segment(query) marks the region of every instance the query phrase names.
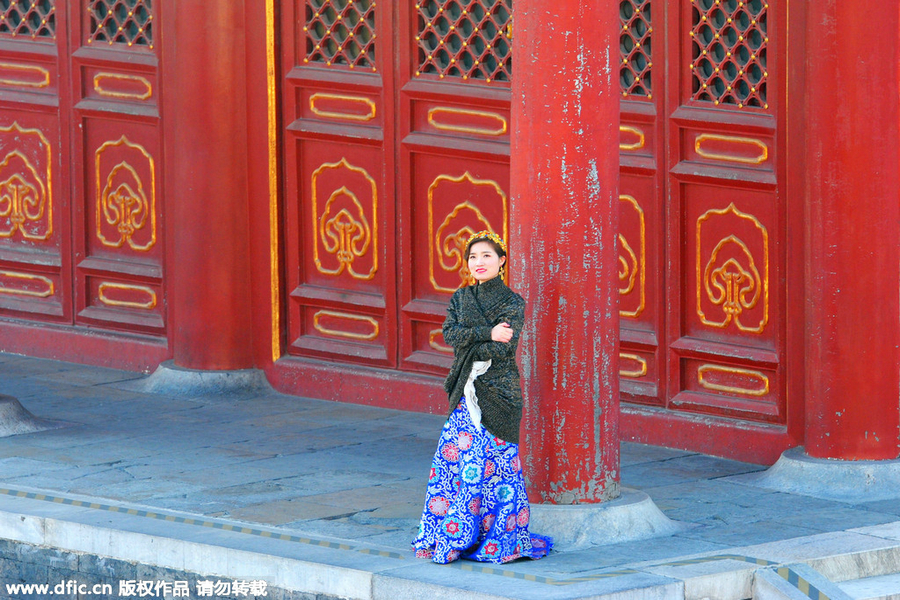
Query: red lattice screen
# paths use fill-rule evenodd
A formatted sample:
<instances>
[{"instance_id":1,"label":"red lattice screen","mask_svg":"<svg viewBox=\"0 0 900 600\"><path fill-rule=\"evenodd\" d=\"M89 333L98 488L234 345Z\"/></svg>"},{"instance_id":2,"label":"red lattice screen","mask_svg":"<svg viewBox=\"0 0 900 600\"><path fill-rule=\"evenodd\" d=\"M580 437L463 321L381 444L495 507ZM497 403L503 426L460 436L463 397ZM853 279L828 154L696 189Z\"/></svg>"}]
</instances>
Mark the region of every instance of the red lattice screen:
<instances>
[{"instance_id":1,"label":"red lattice screen","mask_svg":"<svg viewBox=\"0 0 900 600\"><path fill-rule=\"evenodd\" d=\"M419 65L415 75L419 76L427 74L436 75L440 78L452 77L489 83L510 81L512 66L511 46L513 33L512 24L511 0L422 0L415 5L418 21L416 40Z\"/></svg>"},{"instance_id":2,"label":"red lattice screen","mask_svg":"<svg viewBox=\"0 0 900 600\"><path fill-rule=\"evenodd\" d=\"M87 43L106 41L109 45L122 44L130 46L153 48L152 22L153 18L152 0L90 0L87 8L90 19L90 29Z\"/></svg>"},{"instance_id":3,"label":"red lattice screen","mask_svg":"<svg viewBox=\"0 0 900 600\"><path fill-rule=\"evenodd\" d=\"M55 4L53 0L0 0L0 35L15 37L46 38L56 38Z\"/></svg>"},{"instance_id":4,"label":"red lattice screen","mask_svg":"<svg viewBox=\"0 0 900 600\"><path fill-rule=\"evenodd\" d=\"M767 36L767 15L768 3L763 0L692 0L692 28L690 33L693 51L692 74L692 99L712 102L716 105L725 104L742 108L749 107L768 108L766 97L767 72L766 68Z\"/></svg>"},{"instance_id":5,"label":"red lattice screen","mask_svg":"<svg viewBox=\"0 0 900 600\"><path fill-rule=\"evenodd\" d=\"M344 66L353 69L359 67L376 71L375 58L375 0L306 0L306 25L302 28L306 35L306 55L304 62L323 63L327 66Z\"/></svg>"},{"instance_id":6,"label":"red lattice screen","mask_svg":"<svg viewBox=\"0 0 900 600\"><path fill-rule=\"evenodd\" d=\"M635 97L631 99L652 98L651 75L651 0L623 0L620 5L620 15L622 26L620 37L620 50L622 58L620 69L620 81L623 97Z\"/></svg>"}]
</instances>

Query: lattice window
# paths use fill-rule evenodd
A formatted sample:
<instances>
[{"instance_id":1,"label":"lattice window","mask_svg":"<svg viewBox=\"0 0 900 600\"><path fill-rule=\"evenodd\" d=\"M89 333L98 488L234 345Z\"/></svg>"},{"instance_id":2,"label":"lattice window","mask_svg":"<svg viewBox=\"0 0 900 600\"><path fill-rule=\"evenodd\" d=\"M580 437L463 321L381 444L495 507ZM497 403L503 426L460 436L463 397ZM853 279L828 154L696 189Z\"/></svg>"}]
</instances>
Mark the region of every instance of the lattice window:
<instances>
[{"instance_id":1,"label":"lattice window","mask_svg":"<svg viewBox=\"0 0 900 600\"><path fill-rule=\"evenodd\" d=\"M90 30L87 43L106 42L110 45L117 44L124 44L130 47L137 46L153 49L153 21L152 0L89 0L87 9L90 21Z\"/></svg>"},{"instance_id":2,"label":"lattice window","mask_svg":"<svg viewBox=\"0 0 900 600\"><path fill-rule=\"evenodd\" d=\"M651 11L650 0L622 0L620 4L620 17L622 24L622 30L620 34L620 48L622 59L622 63L620 67L620 80L623 97L635 96L639 97L652 98L651 75Z\"/></svg>"},{"instance_id":3,"label":"lattice window","mask_svg":"<svg viewBox=\"0 0 900 600\"><path fill-rule=\"evenodd\" d=\"M421 0L415 6L418 18L417 42L419 65L415 75L434 74L440 77L456 77L466 80L479 80L487 83L510 81L512 66L511 44L512 40L512 0Z\"/></svg>"},{"instance_id":4,"label":"lattice window","mask_svg":"<svg viewBox=\"0 0 900 600\"><path fill-rule=\"evenodd\" d=\"M768 108L766 97L767 77L766 57L768 41L767 32L767 15L768 3L764 0L692 0L693 24L691 34L693 53L692 70L693 99L744 108L749 107Z\"/></svg>"},{"instance_id":5,"label":"lattice window","mask_svg":"<svg viewBox=\"0 0 900 600\"><path fill-rule=\"evenodd\" d=\"M306 33L306 55L304 62L323 63L328 66L345 66L351 68L369 68L373 71L377 70L375 63L375 0L306 0L306 17L304 29Z\"/></svg>"},{"instance_id":6,"label":"lattice window","mask_svg":"<svg viewBox=\"0 0 900 600\"><path fill-rule=\"evenodd\" d=\"M13 37L48 38L55 39L55 5L54 0L0 0L0 35Z\"/></svg>"}]
</instances>

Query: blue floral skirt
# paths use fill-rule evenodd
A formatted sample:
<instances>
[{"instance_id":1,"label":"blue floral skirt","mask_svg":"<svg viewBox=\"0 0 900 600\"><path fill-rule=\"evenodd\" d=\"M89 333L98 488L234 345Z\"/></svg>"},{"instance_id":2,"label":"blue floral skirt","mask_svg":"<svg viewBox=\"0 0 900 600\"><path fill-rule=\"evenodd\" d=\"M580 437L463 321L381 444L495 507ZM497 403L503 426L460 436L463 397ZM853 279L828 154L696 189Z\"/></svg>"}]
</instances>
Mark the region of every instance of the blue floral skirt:
<instances>
[{"instance_id":1,"label":"blue floral skirt","mask_svg":"<svg viewBox=\"0 0 900 600\"><path fill-rule=\"evenodd\" d=\"M434 456L418 535L412 544L417 556L443 564L462 558L479 561L501 563L524 557L536 559L546 556L553 543L549 537L532 534L528 531L530 512L517 445L495 437L483 429L476 430L463 399L453 412L444 427Z\"/></svg>"}]
</instances>

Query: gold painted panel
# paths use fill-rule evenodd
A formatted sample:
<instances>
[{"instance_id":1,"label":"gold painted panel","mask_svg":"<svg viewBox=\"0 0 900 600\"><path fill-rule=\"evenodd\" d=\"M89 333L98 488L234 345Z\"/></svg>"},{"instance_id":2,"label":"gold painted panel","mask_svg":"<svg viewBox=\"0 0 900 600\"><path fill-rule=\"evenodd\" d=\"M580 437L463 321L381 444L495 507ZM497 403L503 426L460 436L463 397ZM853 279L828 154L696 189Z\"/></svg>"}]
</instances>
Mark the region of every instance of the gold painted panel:
<instances>
[{"instance_id":1,"label":"gold painted panel","mask_svg":"<svg viewBox=\"0 0 900 600\"><path fill-rule=\"evenodd\" d=\"M698 384L705 389L733 394L746 395L758 397L767 395L770 391L769 378L764 374L755 370L709 364L704 364L697 369ZM748 387L741 384L750 384L755 382L757 387Z\"/></svg>"},{"instance_id":2,"label":"gold painted panel","mask_svg":"<svg viewBox=\"0 0 900 600\"><path fill-rule=\"evenodd\" d=\"M643 312L646 302L646 229L644 212L634 197L627 195L620 195L620 205L623 210L620 229L624 229L626 223L630 225L632 230L636 229L638 233L637 246L637 253L623 233L618 235L619 247L619 267L620 317L636 318Z\"/></svg>"},{"instance_id":3,"label":"gold painted panel","mask_svg":"<svg viewBox=\"0 0 900 600\"><path fill-rule=\"evenodd\" d=\"M712 160L757 165L767 161L769 156L769 150L767 144L760 140L753 138L704 133L696 136L694 147L696 153L701 157Z\"/></svg>"},{"instance_id":4,"label":"gold painted panel","mask_svg":"<svg viewBox=\"0 0 900 600\"><path fill-rule=\"evenodd\" d=\"M436 341L440 337L443 341L442 333L442 329L436 329L429 332L429 346L437 351L450 354L453 354L453 348L448 346L444 343Z\"/></svg>"},{"instance_id":5,"label":"gold painted panel","mask_svg":"<svg viewBox=\"0 0 900 600\"><path fill-rule=\"evenodd\" d=\"M368 341L376 339L380 332L379 324L377 320L371 317L328 310L319 310L313 316L313 327L319 332L325 335L355 340ZM365 327L371 327L371 332L363 333L359 331L361 325ZM347 326L341 329L341 325Z\"/></svg>"},{"instance_id":6,"label":"gold painted panel","mask_svg":"<svg viewBox=\"0 0 900 600\"><path fill-rule=\"evenodd\" d=\"M374 278L378 268L378 195L376 182L365 169L350 164L345 157L338 162L324 163L312 173L312 206L314 241L314 261L319 273L337 276L346 271L353 279L370 280Z\"/></svg>"},{"instance_id":7,"label":"gold painted panel","mask_svg":"<svg viewBox=\"0 0 900 600\"><path fill-rule=\"evenodd\" d=\"M96 202L95 234L104 246L120 248L127 244L132 249L139 252L147 252L157 241L156 192L155 160L144 147L129 140L125 135L117 140L104 142L95 152Z\"/></svg>"},{"instance_id":8,"label":"gold painted panel","mask_svg":"<svg viewBox=\"0 0 900 600\"><path fill-rule=\"evenodd\" d=\"M100 96L118 99L135 100L145 100L151 97L153 92L151 82L141 76L103 72L99 72L93 76L93 89Z\"/></svg>"},{"instance_id":9,"label":"gold painted panel","mask_svg":"<svg viewBox=\"0 0 900 600\"><path fill-rule=\"evenodd\" d=\"M317 116L336 119L363 122L370 121L376 117L376 104L370 98L340 94L318 92L311 95L309 99L309 108ZM366 112L356 112L357 107L361 108ZM319 104L330 106L325 108Z\"/></svg>"},{"instance_id":10,"label":"gold painted panel","mask_svg":"<svg viewBox=\"0 0 900 600\"><path fill-rule=\"evenodd\" d=\"M55 291L55 287L53 281L47 277L6 270L0 270L0 294L46 298L54 295Z\"/></svg>"},{"instance_id":11,"label":"gold painted panel","mask_svg":"<svg viewBox=\"0 0 900 600\"><path fill-rule=\"evenodd\" d=\"M108 282L102 282L98 288L98 300L106 306L132 308L149 310L157 307L157 296L154 290L146 286L125 284Z\"/></svg>"},{"instance_id":12,"label":"gold painted panel","mask_svg":"<svg viewBox=\"0 0 900 600\"><path fill-rule=\"evenodd\" d=\"M4 61L0 63L0 84L18 87L31 88L35 88L39 89L49 87L50 83L50 72L46 69L37 65L31 65L6 62Z\"/></svg>"},{"instance_id":13,"label":"gold painted panel","mask_svg":"<svg viewBox=\"0 0 900 600\"><path fill-rule=\"evenodd\" d=\"M489 222L479 204L499 201L502 211L501 236L508 241L508 197L496 180L474 178L468 170L460 176L438 175L428 188L429 277L434 290L452 293L470 278L464 254L469 237L482 229L500 233L495 225ZM436 211L435 195L439 192L449 194L450 188L457 192L452 197L467 198L454 206L441 217ZM453 273L457 276L448 281L447 273Z\"/></svg>"},{"instance_id":14,"label":"gold painted panel","mask_svg":"<svg viewBox=\"0 0 900 600\"><path fill-rule=\"evenodd\" d=\"M732 202L726 209L710 209L699 217L696 226L696 277L697 313L702 323L711 327L725 329L732 323L742 332L762 334L768 321L769 307L769 250L768 231L755 216L739 211ZM705 235L704 230L721 231L733 231L737 229L753 234L755 239L746 242L734 234L726 235L714 242L719 233Z\"/></svg>"},{"instance_id":15,"label":"gold painted panel","mask_svg":"<svg viewBox=\"0 0 900 600\"><path fill-rule=\"evenodd\" d=\"M52 234L53 221L52 165L51 146L41 130L23 128L16 121L11 126L0 127L0 155L4 156L0 162L0 238L13 238L18 236L31 241L47 241Z\"/></svg>"},{"instance_id":16,"label":"gold painted panel","mask_svg":"<svg viewBox=\"0 0 900 600\"><path fill-rule=\"evenodd\" d=\"M435 129L457 133L464 133L481 135L498 136L505 134L508 129L507 119L498 113L487 111L463 109L439 106L429 109L427 115L428 123Z\"/></svg>"},{"instance_id":17,"label":"gold painted panel","mask_svg":"<svg viewBox=\"0 0 900 600\"><path fill-rule=\"evenodd\" d=\"M626 353L619 352L620 365L619 374L621 377L636 378L644 377L648 371L648 363L644 358L636 354ZM634 365L626 365L633 367L631 368L623 368L620 363L631 361Z\"/></svg>"},{"instance_id":18,"label":"gold painted panel","mask_svg":"<svg viewBox=\"0 0 900 600\"><path fill-rule=\"evenodd\" d=\"M633 126L620 125L619 129L620 133L620 142L619 147L621 151L634 151L644 148L645 144L645 135L643 131Z\"/></svg>"}]
</instances>

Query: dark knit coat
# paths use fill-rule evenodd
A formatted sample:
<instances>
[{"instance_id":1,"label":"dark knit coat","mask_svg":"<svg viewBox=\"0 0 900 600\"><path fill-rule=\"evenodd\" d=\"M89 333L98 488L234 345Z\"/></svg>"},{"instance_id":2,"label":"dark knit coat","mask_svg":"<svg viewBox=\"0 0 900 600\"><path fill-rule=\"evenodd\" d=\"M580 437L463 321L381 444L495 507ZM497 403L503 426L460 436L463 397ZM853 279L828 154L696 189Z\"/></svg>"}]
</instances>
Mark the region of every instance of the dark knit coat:
<instances>
[{"instance_id":1,"label":"dark knit coat","mask_svg":"<svg viewBox=\"0 0 900 600\"><path fill-rule=\"evenodd\" d=\"M464 393L464 387L475 361L492 360L490 368L475 380L475 391L482 414L482 425L493 435L508 442L518 443L523 400L519 371L515 359L518 342L524 323L525 299L507 287L499 276L485 282L457 290L451 298L447 316L442 329L444 340L454 348L454 361L445 383L445 390L448 394L451 414L457 407ZM491 341L492 327L502 322L508 323L514 332L509 343Z\"/></svg>"}]
</instances>

